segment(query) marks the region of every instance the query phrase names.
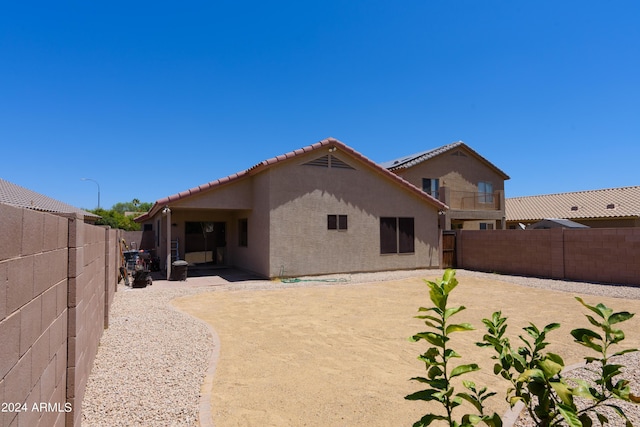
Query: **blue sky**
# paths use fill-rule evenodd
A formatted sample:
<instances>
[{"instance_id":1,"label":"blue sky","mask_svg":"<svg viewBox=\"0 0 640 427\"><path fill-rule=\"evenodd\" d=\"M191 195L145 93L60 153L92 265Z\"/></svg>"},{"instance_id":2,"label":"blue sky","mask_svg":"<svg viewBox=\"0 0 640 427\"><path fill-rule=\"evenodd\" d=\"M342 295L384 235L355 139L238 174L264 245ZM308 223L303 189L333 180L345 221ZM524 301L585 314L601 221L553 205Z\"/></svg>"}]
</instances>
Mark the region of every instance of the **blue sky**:
<instances>
[{"instance_id":1,"label":"blue sky","mask_svg":"<svg viewBox=\"0 0 640 427\"><path fill-rule=\"evenodd\" d=\"M97 186L80 178L85 177L99 181L102 207L135 198L149 202L245 169L261 161L332 136L379 162L462 140L512 177L506 184L507 197L639 185L640 144L640 1L548 1L407 0L399 2L371 0L265 1L28 1L3 3L0 7L0 178L79 207L97 207Z\"/></svg>"}]
</instances>

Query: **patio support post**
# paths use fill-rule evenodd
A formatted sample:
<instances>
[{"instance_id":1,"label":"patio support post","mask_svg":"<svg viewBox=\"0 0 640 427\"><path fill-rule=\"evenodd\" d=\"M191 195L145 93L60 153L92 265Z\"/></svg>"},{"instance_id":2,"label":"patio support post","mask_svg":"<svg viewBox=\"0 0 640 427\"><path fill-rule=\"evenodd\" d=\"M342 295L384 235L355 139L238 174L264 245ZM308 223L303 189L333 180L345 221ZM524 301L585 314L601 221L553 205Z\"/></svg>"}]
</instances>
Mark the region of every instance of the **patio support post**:
<instances>
[{"instance_id":1,"label":"patio support post","mask_svg":"<svg viewBox=\"0 0 640 427\"><path fill-rule=\"evenodd\" d=\"M165 214L167 223L166 240L166 279L169 280L171 273L171 215L171 211L167 205L163 210L163 214Z\"/></svg>"}]
</instances>

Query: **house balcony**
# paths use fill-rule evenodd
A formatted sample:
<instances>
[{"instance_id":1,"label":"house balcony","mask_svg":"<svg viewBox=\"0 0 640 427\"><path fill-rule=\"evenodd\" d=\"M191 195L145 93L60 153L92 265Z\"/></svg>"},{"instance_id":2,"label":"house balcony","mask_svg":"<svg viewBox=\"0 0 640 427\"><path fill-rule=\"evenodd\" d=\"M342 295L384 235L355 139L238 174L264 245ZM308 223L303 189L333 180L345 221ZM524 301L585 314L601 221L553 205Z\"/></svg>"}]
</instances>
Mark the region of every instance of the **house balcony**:
<instances>
[{"instance_id":1,"label":"house balcony","mask_svg":"<svg viewBox=\"0 0 640 427\"><path fill-rule=\"evenodd\" d=\"M441 187L439 193L439 200L448 205L450 209L445 213L441 227L446 230L451 230L451 220L462 221L496 221L496 228L501 229L505 227L505 202L503 190L498 190L491 193L483 193L468 191L462 191L452 190L446 187Z\"/></svg>"},{"instance_id":2,"label":"house balcony","mask_svg":"<svg viewBox=\"0 0 640 427\"><path fill-rule=\"evenodd\" d=\"M464 191L445 190L444 195L446 200L440 200L447 204L451 209L460 210L473 210L492 211L501 209L501 197L502 191L496 191L492 193L483 193Z\"/></svg>"}]
</instances>

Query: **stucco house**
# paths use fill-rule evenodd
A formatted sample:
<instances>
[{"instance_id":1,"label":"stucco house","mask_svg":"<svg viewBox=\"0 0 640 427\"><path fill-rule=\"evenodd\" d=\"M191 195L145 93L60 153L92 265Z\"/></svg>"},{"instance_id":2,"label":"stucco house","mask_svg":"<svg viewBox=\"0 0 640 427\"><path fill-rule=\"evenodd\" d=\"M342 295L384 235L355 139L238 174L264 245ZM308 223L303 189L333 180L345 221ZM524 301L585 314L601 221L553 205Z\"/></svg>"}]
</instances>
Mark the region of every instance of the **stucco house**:
<instances>
[{"instance_id":1,"label":"stucco house","mask_svg":"<svg viewBox=\"0 0 640 427\"><path fill-rule=\"evenodd\" d=\"M506 211L508 228L521 228L520 224L527 226L547 218L558 218L567 219L594 228L640 227L640 186L625 187L531 196L506 198Z\"/></svg>"},{"instance_id":2,"label":"stucco house","mask_svg":"<svg viewBox=\"0 0 640 427\"><path fill-rule=\"evenodd\" d=\"M334 138L328 138L314 144L262 162L246 170L156 201L150 211L135 220L143 224L148 249L155 249L163 261L178 258L193 262L205 262L241 268L266 277L274 277L440 267L440 232L437 218L448 209L445 204Z\"/></svg>"},{"instance_id":3,"label":"stucco house","mask_svg":"<svg viewBox=\"0 0 640 427\"><path fill-rule=\"evenodd\" d=\"M450 207L441 217L441 228L445 230L468 229L506 229L504 182L509 179L509 176L463 142L459 141L444 146L385 162L380 164Z\"/></svg>"}]
</instances>

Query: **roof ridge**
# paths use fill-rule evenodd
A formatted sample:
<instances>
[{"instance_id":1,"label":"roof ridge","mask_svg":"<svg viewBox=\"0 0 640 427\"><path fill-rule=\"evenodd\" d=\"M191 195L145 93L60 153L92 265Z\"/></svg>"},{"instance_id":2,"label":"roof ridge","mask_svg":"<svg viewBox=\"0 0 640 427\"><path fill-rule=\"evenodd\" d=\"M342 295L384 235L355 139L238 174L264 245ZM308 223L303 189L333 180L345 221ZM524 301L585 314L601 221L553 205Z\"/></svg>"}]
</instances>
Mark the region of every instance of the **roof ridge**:
<instances>
[{"instance_id":1,"label":"roof ridge","mask_svg":"<svg viewBox=\"0 0 640 427\"><path fill-rule=\"evenodd\" d=\"M447 205L425 193L420 189L409 182L380 165L337 139L332 137L328 137L313 144L264 160L245 170L198 186L170 196L157 200L152 207L147 213L135 218L136 221L142 221L156 214L162 206L166 206L167 204L212 188L218 185L224 184L258 173L264 169L268 168L277 163L307 153L315 151L322 147L333 144L340 147L340 149L357 159L359 159L373 169L387 178L395 181L408 190L421 197L425 197L441 209L448 209Z\"/></svg>"}]
</instances>

